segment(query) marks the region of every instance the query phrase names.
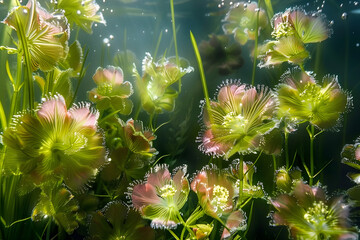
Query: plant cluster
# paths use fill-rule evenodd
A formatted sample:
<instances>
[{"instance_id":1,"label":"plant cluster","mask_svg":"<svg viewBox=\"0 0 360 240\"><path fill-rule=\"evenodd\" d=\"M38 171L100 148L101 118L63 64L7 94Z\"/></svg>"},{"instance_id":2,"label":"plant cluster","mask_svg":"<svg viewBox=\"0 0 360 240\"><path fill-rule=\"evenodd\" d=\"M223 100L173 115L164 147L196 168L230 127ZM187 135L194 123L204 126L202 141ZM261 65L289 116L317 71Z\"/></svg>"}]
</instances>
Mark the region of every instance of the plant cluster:
<instances>
[{"instance_id":1,"label":"plant cluster","mask_svg":"<svg viewBox=\"0 0 360 240\"><path fill-rule=\"evenodd\" d=\"M157 148L157 131L165 125L158 123L158 116L173 112L181 89L181 81L194 71L187 60L178 56L173 8L175 3L171 2L176 57L157 58L146 52L139 72L133 56L126 58L128 50L115 56L117 65L97 68L92 78L97 87L88 90L88 102L75 103L77 92L87 69L85 65L86 55L78 40L69 45L70 28L77 27L91 34L93 22L106 24L95 0L80 1L66 0L51 1L46 10L35 0L29 0L26 5L17 4L2 22L15 30L14 47L4 46L0 48L17 56L14 70L7 61L7 72L12 88L10 111L5 111L0 101L1 134L0 139L0 216L1 220L0 239L19 237L11 229L30 219L43 227L44 231L32 232L40 239L54 237L74 239L163 239L170 236L176 239L245 239L251 224L254 200L271 206L270 225L287 227L291 239L357 239L359 230L351 223L349 212L353 205L360 206L360 173L352 173L348 175L357 185L343 194L329 198L318 177L327 165L319 170L314 157L314 139L324 131L338 128L343 114L350 109L352 102L351 94L342 89L336 75L325 75L319 83L314 73L305 70L304 62L310 55L305 45L326 40L331 33L324 15L308 13L299 7L288 9L272 16L271 0L263 8L259 3L235 2L223 19L225 36L212 35L210 41L201 43L202 57L210 61L206 64L227 75L242 65L239 44L243 46L256 42L253 49L254 65L260 59L259 67L279 65L286 62L296 65L283 73L275 87L251 84L238 80L228 80L220 84L214 98L209 98L200 54L194 37L191 32L191 39L198 62L205 98L201 105L200 121L202 126L196 141L199 145L199 150L210 158L210 162L189 176L188 165L169 161ZM290 162L288 144L289 134L297 130L299 125L305 125L309 138L309 158L303 161L303 171ZM263 154L270 155L274 158L274 191L267 191L259 180L256 165ZM341 154L344 163L360 171L360 139L353 144L345 145ZM31 214L22 220L14 213L19 201L27 196L36 202L21 203L31 209ZM258 47L257 43L260 33L271 26L272 30L270 39ZM218 67L215 52L219 49L225 57ZM239 43L226 47L231 36ZM128 75L132 65L132 80ZM57 226L55 235L52 222Z\"/></svg>"}]
</instances>

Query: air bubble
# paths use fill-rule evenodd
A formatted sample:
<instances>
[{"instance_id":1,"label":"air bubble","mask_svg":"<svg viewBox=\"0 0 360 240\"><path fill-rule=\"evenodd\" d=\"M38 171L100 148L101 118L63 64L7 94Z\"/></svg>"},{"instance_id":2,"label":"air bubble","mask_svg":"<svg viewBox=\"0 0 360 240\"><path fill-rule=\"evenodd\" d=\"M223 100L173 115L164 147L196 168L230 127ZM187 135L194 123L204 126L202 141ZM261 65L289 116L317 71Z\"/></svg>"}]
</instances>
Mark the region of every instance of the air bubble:
<instances>
[{"instance_id":1,"label":"air bubble","mask_svg":"<svg viewBox=\"0 0 360 240\"><path fill-rule=\"evenodd\" d=\"M360 43L356 43L356 47L359 47L360 45Z\"/></svg>"},{"instance_id":2,"label":"air bubble","mask_svg":"<svg viewBox=\"0 0 360 240\"><path fill-rule=\"evenodd\" d=\"M341 18L344 20L348 19L347 18L347 13L345 11L343 14L342 12Z\"/></svg>"},{"instance_id":3,"label":"air bubble","mask_svg":"<svg viewBox=\"0 0 360 240\"><path fill-rule=\"evenodd\" d=\"M340 8L344 7L343 6L343 2L341 5L340 3Z\"/></svg>"},{"instance_id":4,"label":"air bubble","mask_svg":"<svg viewBox=\"0 0 360 240\"><path fill-rule=\"evenodd\" d=\"M75 12L79 15L82 13L80 12L82 11L78 10Z\"/></svg>"},{"instance_id":5,"label":"air bubble","mask_svg":"<svg viewBox=\"0 0 360 240\"><path fill-rule=\"evenodd\" d=\"M109 36L110 39L114 39L114 36L112 35Z\"/></svg>"},{"instance_id":6,"label":"air bubble","mask_svg":"<svg viewBox=\"0 0 360 240\"><path fill-rule=\"evenodd\" d=\"M103 41L104 44L108 44L109 43L109 39L108 38L104 38Z\"/></svg>"}]
</instances>

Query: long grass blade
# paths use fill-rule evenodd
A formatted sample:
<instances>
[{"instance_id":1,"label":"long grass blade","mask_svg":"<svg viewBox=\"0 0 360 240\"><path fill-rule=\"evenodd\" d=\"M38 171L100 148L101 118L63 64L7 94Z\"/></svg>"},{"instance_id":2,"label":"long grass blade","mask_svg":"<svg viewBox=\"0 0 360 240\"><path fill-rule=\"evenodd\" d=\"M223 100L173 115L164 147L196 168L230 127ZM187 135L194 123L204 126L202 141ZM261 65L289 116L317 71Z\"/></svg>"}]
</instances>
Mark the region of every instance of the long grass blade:
<instances>
[{"instance_id":1,"label":"long grass blade","mask_svg":"<svg viewBox=\"0 0 360 240\"><path fill-rule=\"evenodd\" d=\"M210 103L207 86L202 62L201 58L196 41L196 40L192 32L190 30L190 36L191 40L194 50L195 55L197 60L200 73L201 80L202 82L203 90L205 98L205 102L207 111L210 121L210 122L214 122L212 120L212 116L211 112Z\"/></svg>"}]
</instances>

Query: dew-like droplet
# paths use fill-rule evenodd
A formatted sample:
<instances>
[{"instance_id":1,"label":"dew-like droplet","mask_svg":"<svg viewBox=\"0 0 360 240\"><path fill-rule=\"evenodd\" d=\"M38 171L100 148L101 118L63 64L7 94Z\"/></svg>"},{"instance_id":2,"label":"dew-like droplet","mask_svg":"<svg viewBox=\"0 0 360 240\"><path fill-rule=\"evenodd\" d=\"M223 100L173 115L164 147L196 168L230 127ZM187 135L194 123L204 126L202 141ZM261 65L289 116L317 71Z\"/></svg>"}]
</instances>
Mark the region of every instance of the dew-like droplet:
<instances>
[{"instance_id":1,"label":"dew-like droplet","mask_svg":"<svg viewBox=\"0 0 360 240\"><path fill-rule=\"evenodd\" d=\"M81 11L79 10L78 10L75 12L79 15L81 15Z\"/></svg>"}]
</instances>

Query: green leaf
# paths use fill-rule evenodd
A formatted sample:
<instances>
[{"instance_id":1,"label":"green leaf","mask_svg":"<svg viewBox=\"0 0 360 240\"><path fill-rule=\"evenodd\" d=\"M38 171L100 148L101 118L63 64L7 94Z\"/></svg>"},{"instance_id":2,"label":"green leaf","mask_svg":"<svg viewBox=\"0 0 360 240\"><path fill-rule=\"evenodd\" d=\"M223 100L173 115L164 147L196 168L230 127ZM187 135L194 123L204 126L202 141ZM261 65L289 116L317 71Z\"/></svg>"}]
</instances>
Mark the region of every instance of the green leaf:
<instances>
[{"instance_id":1,"label":"green leaf","mask_svg":"<svg viewBox=\"0 0 360 240\"><path fill-rule=\"evenodd\" d=\"M320 42L328 38L330 31L327 25L326 20L323 15L318 14L313 16L314 15L309 15L303 10L298 9L290 12L289 19L297 33L303 43L311 43Z\"/></svg>"}]
</instances>

